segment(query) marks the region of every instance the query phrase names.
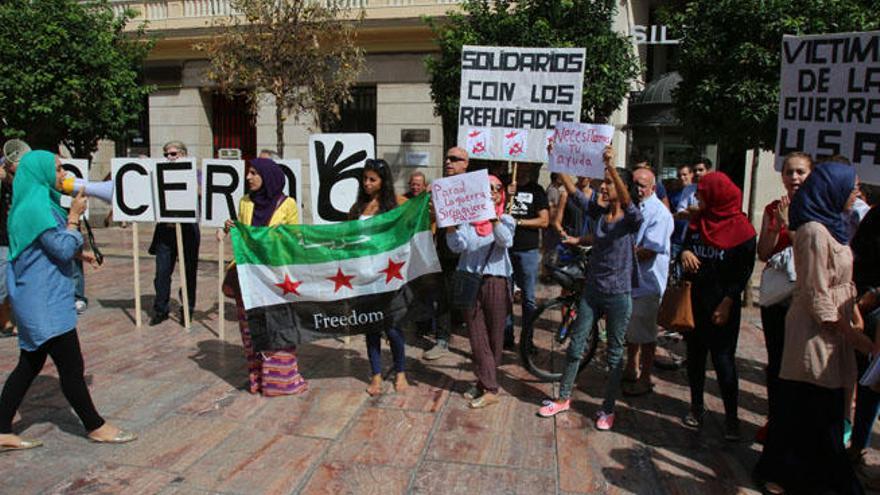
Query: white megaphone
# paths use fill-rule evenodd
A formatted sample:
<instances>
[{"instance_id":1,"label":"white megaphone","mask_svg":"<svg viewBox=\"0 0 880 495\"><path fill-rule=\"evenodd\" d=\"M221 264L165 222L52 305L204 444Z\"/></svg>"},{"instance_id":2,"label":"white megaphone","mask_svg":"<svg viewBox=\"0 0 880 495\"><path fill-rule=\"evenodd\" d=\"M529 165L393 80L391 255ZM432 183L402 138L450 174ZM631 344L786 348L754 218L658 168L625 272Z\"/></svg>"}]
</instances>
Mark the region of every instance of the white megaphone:
<instances>
[{"instance_id":1,"label":"white megaphone","mask_svg":"<svg viewBox=\"0 0 880 495\"><path fill-rule=\"evenodd\" d=\"M62 193L72 196L76 196L83 189L86 196L97 198L107 203L111 203L113 193L114 185L112 180L100 182L90 182L86 180L73 177L68 177L63 180L61 190Z\"/></svg>"}]
</instances>

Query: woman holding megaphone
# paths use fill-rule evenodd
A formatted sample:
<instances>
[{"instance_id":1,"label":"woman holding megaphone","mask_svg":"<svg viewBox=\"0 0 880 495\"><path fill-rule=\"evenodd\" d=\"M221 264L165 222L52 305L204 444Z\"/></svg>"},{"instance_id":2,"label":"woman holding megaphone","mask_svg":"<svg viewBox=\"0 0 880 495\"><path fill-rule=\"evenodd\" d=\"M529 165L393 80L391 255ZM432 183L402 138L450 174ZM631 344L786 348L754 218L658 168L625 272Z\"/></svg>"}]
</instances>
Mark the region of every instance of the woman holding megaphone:
<instances>
[{"instance_id":1,"label":"woman holding megaphone","mask_svg":"<svg viewBox=\"0 0 880 495\"><path fill-rule=\"evenodd\" d=\"M76 312L74 299L73 262L83 244L79 228L79 219L86 207L86 198L81 192L73 201L68 214L59 204L59 189L65 174L57 157L48 151L31 151L21 159L14 182L15 193L8 221L8 232L10 244L8 289L19 330L20 359L16 367L9 376L0 395L0 452L33 448L41 445L40 441L23 439L12 432L13 418L29 387L50 355L58 370L62 391L87 430L90 440L103 443L122 443L134 440L137 436L106 422L96 411L84 378L84 364L76 330Z\"/></svg>"}]
</instances>

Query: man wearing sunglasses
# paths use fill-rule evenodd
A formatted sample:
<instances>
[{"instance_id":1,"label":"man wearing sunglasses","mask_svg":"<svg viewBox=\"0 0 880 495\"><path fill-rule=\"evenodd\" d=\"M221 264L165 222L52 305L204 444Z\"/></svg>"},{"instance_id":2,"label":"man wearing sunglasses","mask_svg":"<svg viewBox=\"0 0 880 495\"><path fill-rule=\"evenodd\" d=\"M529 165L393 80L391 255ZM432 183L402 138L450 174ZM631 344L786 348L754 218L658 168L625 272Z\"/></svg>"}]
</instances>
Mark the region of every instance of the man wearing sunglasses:
<instances>
[{"instance_id":1,"label":"man wearing sunglasses","mask_svg":"<svg viewBox=\"0 0 880 495\"><path fill-rule=\"evenodd\" d=\"M450 250L446 241L446 229L438 229L435 236L436 248L442 271L445 286L438 296L437 307L434 320L436 328L436 344L422 355L425 360L436 360L448 354L448 345L452 323L461 320L460 315L454 313L448 304L448 290L451 286L451 278L457 268L459 255ZM447 152L444 160L443 173L444 177L458 175L467 172L469 160L467 151L459 147L452 147Z\"/></svg>"},{"instance_id":2,"label":"man wearing sunglasses","mask_svg":"<svg viewBox=\"0 0 880 495\"><path fill-rule=\"evenodd\" d=\"M155 256L156 268L154 280L155 296L150 326L158 325L169 318L169 305L171 286L171 279L178 256L176 232L174 224L168 223L157 223L148 253ZM190 315L193 314L196 298L197 266L200 241L200 233L197 223L184 223L181 227ZM166 161L174 161L187 157L187 147L181 141L170 141L163 146L163 155ZM183 325L183 311L181 307L180 321Z\"/></svg>"}]
</instances>

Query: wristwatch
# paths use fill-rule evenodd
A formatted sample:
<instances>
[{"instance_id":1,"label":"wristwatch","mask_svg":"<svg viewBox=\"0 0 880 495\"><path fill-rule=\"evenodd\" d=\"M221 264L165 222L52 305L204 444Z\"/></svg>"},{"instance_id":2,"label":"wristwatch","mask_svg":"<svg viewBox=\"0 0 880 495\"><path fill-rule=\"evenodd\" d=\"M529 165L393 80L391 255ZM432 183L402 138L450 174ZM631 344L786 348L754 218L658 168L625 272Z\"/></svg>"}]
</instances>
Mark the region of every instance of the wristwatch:
<instances>
[{"instance_id":1,"label":"wristwatch","mask_svg":"<svg viewBox=\"0 0 880 495\"><path fill-rule=\"evenodd\" d=\"M517 219L516 221L516 225L519 226L522 224L522 220L521 219Z\"/></svg>"}]
</instances>

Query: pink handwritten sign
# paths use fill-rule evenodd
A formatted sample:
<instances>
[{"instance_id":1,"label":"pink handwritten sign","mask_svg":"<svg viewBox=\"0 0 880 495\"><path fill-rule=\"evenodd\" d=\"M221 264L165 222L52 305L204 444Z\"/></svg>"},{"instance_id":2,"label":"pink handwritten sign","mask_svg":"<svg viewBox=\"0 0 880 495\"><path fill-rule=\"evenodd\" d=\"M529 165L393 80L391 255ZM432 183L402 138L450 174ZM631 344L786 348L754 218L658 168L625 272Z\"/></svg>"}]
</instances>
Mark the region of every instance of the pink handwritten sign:
<instances>
[{"instance_id":1,"label":"pink handwritten sign","mask_svg":"<svg viewBox=\"0 0 880 495\"><path fill-rule=\"evenodd\" d=\"M438 228L492 219L496 217L491 195L487 171L485 169L477 171L434 180L431 185L432 200Z\"/></svg>"},{"instance_id":2,"label":"pink handwritten sign","mask_svg":"<svg viewBox=\"0 0 880 495\"><path fill-rule=\"evenodd\" d=\"M604 163L603 156L606 146L610 145L614 130L613 126L606 125L560 122L556 125L553 139L554 145L549 158L549 168L551 172L558 172L576 176L584 176L594 178L604 178Z\"/></svg>"}]
</instances>

